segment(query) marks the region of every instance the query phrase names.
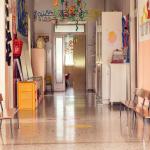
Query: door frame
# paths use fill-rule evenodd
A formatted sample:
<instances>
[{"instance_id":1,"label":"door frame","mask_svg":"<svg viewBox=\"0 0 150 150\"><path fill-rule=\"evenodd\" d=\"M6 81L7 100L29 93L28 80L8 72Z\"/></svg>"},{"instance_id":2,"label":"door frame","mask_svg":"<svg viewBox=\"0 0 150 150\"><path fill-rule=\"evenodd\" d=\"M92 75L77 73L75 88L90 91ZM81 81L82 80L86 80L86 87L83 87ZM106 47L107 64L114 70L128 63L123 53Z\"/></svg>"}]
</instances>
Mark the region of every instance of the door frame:
<instances>
[{"instance_id":1,"label":"door frame","mask_svg":"<svg viewBox=\"0 0 150 150\"><path fill-rule=\"evenodd\" d=\"M87 65L87 52L86 48L87 44L86 37L86 24L84 24L85 31L83 32L55 32L55 24L53 27L54 34L53 35L53 44L54 42L52 55L53 57L52 61L53 67L53 87L52 87L54 92L57 92L57 90L55 90L54 83L55 85L55 80L54 82L55 78L54 80L55 74L55 68L56 70L55 65L56 65L55 62L55 52L54 54L56 46L56 42L55 41L56 37L63 37L63 41L64 41L64 37L68 35L68 34L73 35L84 35L85 37L85 77L87 82L87 73L86 69ZM87 85L85 81L85 88L87 88ZM63 77L64 79L65 82L65 76ZM69 25L67 24L62 24L65 25ZM62 68L65 69L65 66ZM62 91L60 90L58 90L58 91ZM65 91L64 89L63 91ZM64 56L64 53L63 54ZM63 63L64 65L64 62Z\"/></svg>"},{"instance_id":2,"label":"door frame","mask_svg":"<svg viewBox=\"0 0 150 150\"><path fill-rule=\"evenodd\" d=\"M54 40L53 55L52 53L53 59L53 91L57 91L56 92L58 91L63 92L65 91L65 78L63 66L64 64L64 36L62 35L54 35ZM62 52L63 50L62 55L63 53L62 58L62 82L59 82L59 84L56 80L56 64L57 66L56 61L56 38L62 38Z\"/></svg>"}]
</instances>

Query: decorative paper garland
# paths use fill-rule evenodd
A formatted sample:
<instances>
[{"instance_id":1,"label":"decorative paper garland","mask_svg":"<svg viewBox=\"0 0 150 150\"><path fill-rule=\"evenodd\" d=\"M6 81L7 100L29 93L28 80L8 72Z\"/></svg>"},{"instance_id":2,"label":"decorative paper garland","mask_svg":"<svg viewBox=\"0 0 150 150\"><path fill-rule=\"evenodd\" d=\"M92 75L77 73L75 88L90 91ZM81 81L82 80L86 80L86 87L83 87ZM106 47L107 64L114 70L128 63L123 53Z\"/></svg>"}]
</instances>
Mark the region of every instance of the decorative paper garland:
<instances>
[{"instance_id":1,"label":"decorative paper garland","mask_svg":"<svg viewBox=\"0 0 150 150\"><path fill-rule=\"evenodd\" d=\"M74 2L72 3L68 0L63 0L57 1L59 0L54 0L53 2L54 10L53 8L53 13L56 19L58 20L62 20L66 19L72 21L76 21L76 30L78 30L78 22L80 21L84 21L87 16L88 12L86 9L86 0L74 0ZM60 8L61 6L61 10Z\"/></svg>"}]
</instances>

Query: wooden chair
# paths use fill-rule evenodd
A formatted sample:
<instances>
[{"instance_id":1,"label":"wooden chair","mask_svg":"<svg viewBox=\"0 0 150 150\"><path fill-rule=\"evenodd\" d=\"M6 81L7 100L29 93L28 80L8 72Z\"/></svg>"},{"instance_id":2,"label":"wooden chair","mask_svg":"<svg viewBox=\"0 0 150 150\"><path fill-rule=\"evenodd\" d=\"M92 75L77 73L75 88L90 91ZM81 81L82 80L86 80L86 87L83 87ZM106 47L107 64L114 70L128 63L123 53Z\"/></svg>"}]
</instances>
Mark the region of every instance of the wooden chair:
<instances>
[{"instance_id":1,"label":"wooden chair","mask_svg":"<svg viewBox=\"0 0 150 150\"><path fill-rule=\"evenodd\" d=\"M133 111L133 121L135 117L136 118L137 114L138 115L143 118L143 134L144 132L145 124L145 120L150 119L150 91L149 91L142 89L136 89L135 91L135 95L133 101L129 100L129 101L122 102L121 104L123 104L125 108L126 106L128 109ZM121 115L121 107L120 109L120 117Z\"/></svg>"},{"instance_id":2,"label":"wooden chair","mask_svg":"<svg viewBox=\"0 0 150 150\"><path fill-rule=\"evenodd\" d=\"M136 113L140 115L142 118L143 116L143 120L145 124L145 119L150 119L150 92L145 90L144 98L142 100L141 105L139 105L137 104L134 110L135 112ZM147 100L147 104L146 106L146 102Z\"/></svg>"},{"instance_id":3,"label":"wooden chair","mask_svg":"<svg viewBox=\"0 0 150 150\"><path fill-rule=\"evenodd\" d=\"M121 102L120 105L120 118L121 116L121 107L123 104L123 107L127 108L127 111L130 110L134 111L135 113L138 105L138 98L141 98L143 100L143 104L142 105L144 104L145 94L145 90L143 89L135 89L134 98L132 101L131 99L124 101L126 102Z\"/></svg>"},{"instance_id":4,"label":"wooden chair","mask_svg":"<svg viewBox=\"0 0 150 150\"><path fill-rule=\"evenodd\" d=\"M17 119L18 129L19 127L19 120L17 112L18 112L18 109L4 109L2 104L3 98L1 93L0 96L0 109L1 107L0 116L0 129L2 125L2 121L5 120L9 120L10 122L10 127L12 137L13 135L12 124L12 120L17 114Z\"/></svg>"},{"instance_id":5,"label":"wooden chair","mask_svg":"<svg viewBox=\"0 0 150 150\"><path fill-rule=\"evenodd\" d=\"M138 103L135 103L133 110L134 114L133 112L133 118L135 115L135 119L137 114L141 117L143 118L143 134L144 136L145 124L145 120L150 119L150 92L145 90L144 90L140 93L139 94L139 98L140 98L142 99L138 99Z\"/></svg>"},{"instance_id":6,"label":"wooden chair","mask_svg":"<svg viewBox=\"0 0 150 150\"><path fill-rule=\"evenodd\" d=\"M150 91L145 91L145 100L143 105L143 108L142 108L142 115L145 119L150 119ZM147 103L146 105L145 103ZM148 101L146 102L146 101Z\"/></svg>"},{"instance_id":7,"label":"wooden chair","mask_svg":"<svg viewBox=\"0 0 150 150\"><path fill-rule=\"evenodd\" d=\"M130 108L135 111L139 109L139 111L142 107L140 106L143 106L145 101L145 90L143 89L136 89L135 91L135 95L133 101L130 101L129 105L129 109ZM139 105L139 98L141 101L141 105Z\"/></svg>"}]
</instances>

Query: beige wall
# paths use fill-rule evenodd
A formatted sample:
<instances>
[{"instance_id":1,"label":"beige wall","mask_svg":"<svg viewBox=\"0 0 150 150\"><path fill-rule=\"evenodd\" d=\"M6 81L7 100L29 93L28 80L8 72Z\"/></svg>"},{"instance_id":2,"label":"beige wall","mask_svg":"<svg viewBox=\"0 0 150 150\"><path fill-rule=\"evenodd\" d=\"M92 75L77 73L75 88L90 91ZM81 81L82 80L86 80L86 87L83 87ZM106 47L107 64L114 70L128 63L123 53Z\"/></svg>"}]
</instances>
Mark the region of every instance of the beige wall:
<instances>
[{"instance_id":1,"label":"beige wall","mask_svg":"<svg viewBox=\"0 0 150 150\"><path fill-rule=\"evenodd\" d=\"M139 60L138 62L139 66L138 79L139 83L138 86L139 88L143 88L147 90L150 90L150 68L149 70L150 62L150 40L145 40L147 41L140 42L139 47L139 56L138 60Z\"/></svg>"},{"instance_id":2,"label":"beige wall","mask_svg":"<svg viewBox=\"0 0 150 150\"><path fill-rule=\"evenodd\" d=\"M124 15L129 14L130 10L130 0L106 0L106 11L122 11Z\"/></svg>"},{"instance_id":3,"label":"beige wall","mask_svg":"<svg viewBox=\"0 0 150 150\"><path fill-rule=\"evenodd\" d=\"M47 68L46 66L47 70L46 69L47 73L47 74L52 75L52 51L53 47L52 43L53 37L52 35L53 31L53 27L51 22L43 22L35 21L34 24L34 36L36 41L38 35L42 34L43 35L49 35L49 41L50 42L46 43L47 57L47 66L46 64ZM51 10L52 6L52 1L48 0L34 0L34 10L39 10L37 11L44 10Z\"/></svg>"},{"instance_id":4,"label":"beige wall","mask_svg":"<svg viewBox=\"0 0 150 150\"><path fill-rule=\"evenodd\" d=\"M86 41L86 65L87 63L86 72L87 79L86 81L87 89L94 89L94 73L93 75L95 64L95 56L94 58L95 52L95 38L96 24L95 22L96 18L94 17L92 18L91 18L87 21L86 30L86 36L87 34ZM51 58L52 46L52 39L53 37L51 36L53 31L52 24L50 23L34 22L35 34L35 35L39 33L48 34L50 38L50 42L48 43L47 44L48 55L47 64L50 64L48 65L47 66L47 72L51 74L52 72L52 62ZM87 8L93 11L94 10L99 10L99 11L104 9L104 0L87 0ZM34 9L35 10L40 10L51 9L52 7L52 1L48 0L35 0Z\"/></svg>"},{"instance_id":5,"label":"beige wall","mask_svg":"<svg viewBox=\"0 0 150 150\"><path fill-rule=\"evenodd\" d=\"M139 8L138 6L139 17L138 15L139 19L138 30L139 36L138 41L139 39L138 43L139 44L138 55L138 86L139 88L143 88L150 91L150 66L149 68L150 64L150 34L149 30L145 30L146 28L148 29L149 27L150 26L146 23L147 21L146 19L145 22L141 22L141 18L143 15L143 9L145 5L147 2L147 0L138 0L138 4ZM143 31L144 29L144 34L142 34L142 29Z\"/></svg>"}]
</instances>

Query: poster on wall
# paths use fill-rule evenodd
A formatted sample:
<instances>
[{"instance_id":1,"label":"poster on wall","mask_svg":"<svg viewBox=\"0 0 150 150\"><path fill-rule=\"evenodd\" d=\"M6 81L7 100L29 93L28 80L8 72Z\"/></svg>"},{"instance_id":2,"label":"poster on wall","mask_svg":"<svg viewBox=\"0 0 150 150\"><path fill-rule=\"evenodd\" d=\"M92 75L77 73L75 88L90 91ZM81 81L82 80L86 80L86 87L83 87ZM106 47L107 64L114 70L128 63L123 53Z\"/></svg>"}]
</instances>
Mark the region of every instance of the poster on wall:
<instances>
[{"instance_id":1,"label":"poster on wall","mask_svg":"<svg viewBox=\"0 0 150 150\"><path fill-rule=\"evenodd\" d=\"M108 41L110 44L114 44L117 40L117 35L115 31L110 31L108 34Z\"/></svg>"},{"instance_id":2,"label":"poster on wall","mask_svg":"<svg viewBox=\"0 0 150 150\"><path fill-rule=\"evenodd\" d=\"M111 62L112 58L113 51L117 49L121 49L122 47L122 33L121 35L122 31L122 22L121 17L122 19L122 13L120 12L103 12L102 15L102 44L103 42L102 47L102 59L104 63L108 63ZM108 22L111 20L113 20L113 23L111 24Z\"/></svg>"},{"instance_id":3,"label":"poster on wall","mask_svg":"<svg viewBox=\"0 0 150 150\"><path fill-rule=\"evenodd\" d=\"M17 10L18 24L18 31L21 35L26 37L28 34L28 17L26 9L25 0L17 0Z\"/></svg>"},{"instance_id":4,"label":"poster on wall","mask_svg":"<svg viewBox=\"0 0 150 150\"><path fill-rule=\"evenodd\" d=\"M120 35L120 30L118 30L114 28L110 29L108 27L105 31L107 31L105 33L107 34L104 35L105 39L105 44L106 42L109 46L114 48L114 50L117 48L122 48L117 46L120 45L120 39L119 41Z\"/></svg>"},{"instance_id":5,"label":"poster on wall","mask_svg":"<svg viewBox=\"0 0 150 150\"><path fill-rule=\"evenodd\" d=\"M138 21L139 29L139 41L143 41L148 40L150 39L150 0L138 0L138 13L139 11L138 17L139 23Z\"/></svg>"}]
</instances>

